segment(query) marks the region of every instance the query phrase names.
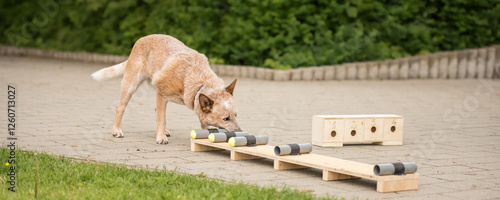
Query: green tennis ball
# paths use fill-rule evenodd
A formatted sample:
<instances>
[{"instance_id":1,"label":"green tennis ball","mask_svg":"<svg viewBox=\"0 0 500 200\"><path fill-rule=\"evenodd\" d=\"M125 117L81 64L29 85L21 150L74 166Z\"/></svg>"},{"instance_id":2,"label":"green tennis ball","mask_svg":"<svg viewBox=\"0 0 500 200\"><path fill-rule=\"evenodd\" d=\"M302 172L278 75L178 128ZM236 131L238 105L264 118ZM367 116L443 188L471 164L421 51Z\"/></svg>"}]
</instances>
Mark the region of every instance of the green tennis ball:
<instances>
[{"instance_id":1,"label":"green tennis ball","mask_svg":"<svg viewBox=\"0 0 500 200\"><path fill-rule=\"evenodd\" d=\"M190 133L191 138L196 139L196 131L194 130L193 129Z\"/></svg>"},{"instance_id":2,"label":"green tennis ball","mask_svg":"<svg viewBox=\"0 0 500 200\"><path fill-rule=\"evenodd\" d=\"M232 147L236 146L235 145L235 141L234 137L232 137L228 140L228 144Z\"/></svg>"},{"instance_id":3,"label":"green tennis ball","mask_svg":"<svg viewBox=\"0 0 500 200\"><path fill-rule=\"evenodd\" d=\"M209 141L213 143L215 141L215 137L214 134L210 134L208 137Z\"/></svg>"}]
</instances>

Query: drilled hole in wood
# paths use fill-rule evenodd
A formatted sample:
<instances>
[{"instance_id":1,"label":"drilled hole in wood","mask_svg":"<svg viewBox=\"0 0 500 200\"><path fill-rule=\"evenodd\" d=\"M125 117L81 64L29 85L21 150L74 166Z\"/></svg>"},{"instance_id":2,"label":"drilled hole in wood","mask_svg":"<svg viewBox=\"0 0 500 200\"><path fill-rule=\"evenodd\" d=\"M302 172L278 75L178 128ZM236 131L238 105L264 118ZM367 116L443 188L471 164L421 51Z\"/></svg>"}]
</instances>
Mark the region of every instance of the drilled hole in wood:
<instances>
[{"instance_id":1,"label":"drilled hole in wood","mask_svg":"<svg viewBox=\"0 0 500 200\"><path fill-rule=\"evenodd\" d=\"M331 136L334 137L336 136L336 131L334 130L332 131L331 132Z\"/></svg>"},{"instance_id":2,"label":"drilled hole in wood","mask_svg":"<svg viewBox=\"0 0 500 200\"><path fill-rule=\"evenodd\" d=\"M371 127L371 132L374 133L376 132L376 127L374 126Z\"/></svg>"},{"instance_id":3,"label":"drilled hole in wood","mask_svg":"<svg viewBox=\"0 0 500 200\"><path fill-rule=\"evenodd\" d=\"M356 134L356 130L352 130L351 132L351 136L355 136Z\"/></svg>"},{"instance_id":4,"label":"drilled hole in wood","mask_svg":"<svg viewBox=\"0 0 500 200\"><path fill-rule=\"evenodd\" d=\"M393 126L391 128L391 132L395 132L396 128L397 127Z\"/></svg>"}]
</instances>

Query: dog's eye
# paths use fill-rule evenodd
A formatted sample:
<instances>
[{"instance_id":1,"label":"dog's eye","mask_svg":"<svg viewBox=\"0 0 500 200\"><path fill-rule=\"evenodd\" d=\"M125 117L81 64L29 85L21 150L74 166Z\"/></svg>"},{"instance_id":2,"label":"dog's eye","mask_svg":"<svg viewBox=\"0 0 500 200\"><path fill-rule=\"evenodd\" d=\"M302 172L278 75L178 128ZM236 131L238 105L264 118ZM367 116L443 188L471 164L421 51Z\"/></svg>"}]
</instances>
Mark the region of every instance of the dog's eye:
<instances>
[{"instance_id":1,"label":"dog's eye","mask_svg":"<svg viewBox=\"0 0 500 200\"><path fill-rule=\"evenodd\" d=\"M230 120L230 116L227 117L222 120L226 121L229 121Z\"/></svg>"}]
</instances>

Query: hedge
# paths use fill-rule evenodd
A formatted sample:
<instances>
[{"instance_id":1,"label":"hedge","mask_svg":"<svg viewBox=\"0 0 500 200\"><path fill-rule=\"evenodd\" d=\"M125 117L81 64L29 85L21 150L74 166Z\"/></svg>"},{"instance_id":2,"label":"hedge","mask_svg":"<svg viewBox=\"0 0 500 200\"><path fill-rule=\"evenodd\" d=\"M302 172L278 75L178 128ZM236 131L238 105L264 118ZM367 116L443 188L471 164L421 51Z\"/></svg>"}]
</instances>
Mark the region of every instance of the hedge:
<instances>
[{"instance_id":1,"label":"hedge","mask_svg":"<svg viewBox=\"0 0 500 200\"><path fill-rule=\"evenodd\" d=\"M220 64L249 65L280 69L336 64L340 63L371 60L380 60L439 51L472 48L500 43L500 0L475 1L471 0L432 0L428 1L414 0L352 0L342 1L320 0L172 0L165 1L155 0L124 0L120 1L98 0L27 0L23 1L11 0L1 0L0 5L0 43L47 49L106 53L128 55L136 39L149 34L158 33L171 35L179 39L189 46L207 55L212 63Z\"/></svg>"}]
</instances>

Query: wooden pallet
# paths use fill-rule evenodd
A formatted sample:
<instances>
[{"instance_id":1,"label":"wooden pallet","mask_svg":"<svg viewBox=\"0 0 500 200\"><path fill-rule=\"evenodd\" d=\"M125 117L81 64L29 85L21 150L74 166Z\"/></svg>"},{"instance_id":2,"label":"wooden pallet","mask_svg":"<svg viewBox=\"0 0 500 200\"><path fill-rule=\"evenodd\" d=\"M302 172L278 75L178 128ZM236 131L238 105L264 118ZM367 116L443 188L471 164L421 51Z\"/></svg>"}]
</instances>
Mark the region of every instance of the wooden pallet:
<instances>
[{"instance_id":1,"label":"wooden pallet","mask_svg":"<svg viewBox=\"0 0 500 200\"><path fill-rule=\"evenodd\" d=\"M320 155L311 153L294 156L276 156L274 153L274 146L268 145L261 145L254 147L232 147L225 143L212 143L205 139L191 139L191 151L197 152L200 151L225 150L229 150L231 159L234 160L259 159L265 158L274 160L274 169L279 170L310 168L314 168L323 170L323 180L327 181L359 178L363 178L377 181L377 192L389 192L409 190L417 190L419 175L417 174L381 176L376 176L373 171L374 165L367 164Z\"/></svg>"}]
</instances>

